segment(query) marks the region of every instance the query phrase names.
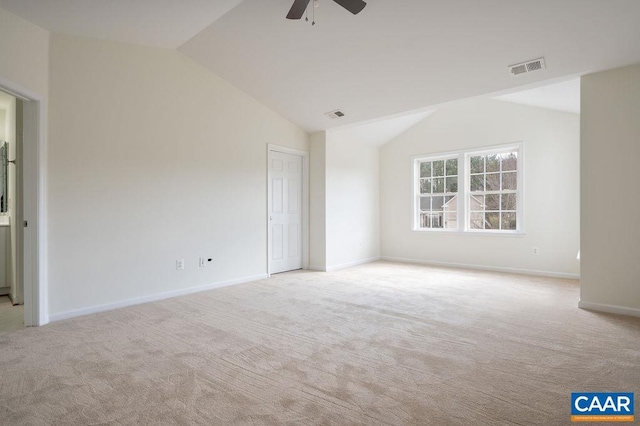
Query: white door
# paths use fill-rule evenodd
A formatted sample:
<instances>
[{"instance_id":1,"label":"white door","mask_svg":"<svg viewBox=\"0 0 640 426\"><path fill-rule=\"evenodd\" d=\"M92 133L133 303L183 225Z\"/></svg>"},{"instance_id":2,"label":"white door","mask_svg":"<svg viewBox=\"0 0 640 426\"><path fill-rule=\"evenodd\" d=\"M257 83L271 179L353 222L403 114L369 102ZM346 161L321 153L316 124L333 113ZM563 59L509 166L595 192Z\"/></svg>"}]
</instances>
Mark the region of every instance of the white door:
<instances>
[{"instance_id":1,"label":"white door","mask_svg":"<svg viewBox=\"0 0 640 426\"><path fill-rule=\"evenodd\" d=\"M274 151L269 151L269 197L268 201L269 227L269 247L270 259L269 272L273 274L302 268L302 160L301 156Z\"/></svg>"}]
</instances>

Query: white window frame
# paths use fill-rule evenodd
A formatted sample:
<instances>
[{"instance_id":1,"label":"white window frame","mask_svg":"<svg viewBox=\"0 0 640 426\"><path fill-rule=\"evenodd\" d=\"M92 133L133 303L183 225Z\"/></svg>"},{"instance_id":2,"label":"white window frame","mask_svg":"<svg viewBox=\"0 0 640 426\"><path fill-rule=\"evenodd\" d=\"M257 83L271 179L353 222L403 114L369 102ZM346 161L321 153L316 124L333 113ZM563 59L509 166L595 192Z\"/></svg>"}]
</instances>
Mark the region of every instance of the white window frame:
<instances>
[{"instance_id":1,"label":"white window frame","mask_svg":"<svg viewBox=\"0 0 640 426\"><path fill-rule=\"evenodd\" d=\"M444 161L455 158L458 160L458 189L457 193L458 199L460 199L461 189L461 169L460 152L451 152L446 154L426 156L413 157L413 230L419 231L440 232L449 232L459 230L461 222L464 204L458 203L457 218L458 228L420 228L420 201L421 197L420 190L420 163L425 162L430 162L444 160ZM445 196L444 192L441 196Z\"/></svg>"},{"instance_id":2,"label":"white window frame","mask_svg":"<svg viewBox=\"0 0 640 426\"><path fill-rule=\"evenodd\" d=\"M525 174L524 165L524 141L512 143L432 154L421 155L412 157L413 172L412 177L412 197L413 201L412 220L412 230L419 232L433 232L498 235L525 235L525 221L524 178ZM517 183L516 196L517 200L516 213L516 230L470 229L470 207L467 202L470 195L470 158L473 156L503 153L517 151ZM457 216L458 228L420 228L420 162L451 159L458 157L458 190L457 195L458 199Z\"/></svg>"}]
</instances>

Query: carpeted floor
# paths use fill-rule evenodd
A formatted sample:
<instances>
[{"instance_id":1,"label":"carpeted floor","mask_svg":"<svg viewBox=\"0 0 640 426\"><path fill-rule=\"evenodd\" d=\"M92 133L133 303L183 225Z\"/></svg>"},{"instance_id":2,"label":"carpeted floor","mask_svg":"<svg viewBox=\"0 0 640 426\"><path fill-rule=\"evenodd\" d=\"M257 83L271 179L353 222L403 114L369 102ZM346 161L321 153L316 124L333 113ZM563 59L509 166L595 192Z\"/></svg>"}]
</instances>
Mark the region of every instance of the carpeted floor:
<instances>
[{"instance_id":1,"label":"carpeted floor","mask_svg":"<svg viewBox=\"0 0 640 426\"><path fill-rule=\"evenodd\" d=\"M0 335L16 330L24 328L24 307L21 305L13 305L9 297L7 296L0 296Z\"/></svg>"},{"instance_id":2,"label":"carpeted floor","mask_svg":"<svg viewBox=\"0 0 640 426\"><path fill-rule=\"evenodd\" d=\"M55 323L36 329L24 329L0 336L0 423L8 425L180 424L225 425L318 424L417 425L570 424L570 392L576 391L640 391L640 320L577 310L578 284L572 281L379 262L332 273L292 272L255 282Z\"/></svg>"}]
</instances>

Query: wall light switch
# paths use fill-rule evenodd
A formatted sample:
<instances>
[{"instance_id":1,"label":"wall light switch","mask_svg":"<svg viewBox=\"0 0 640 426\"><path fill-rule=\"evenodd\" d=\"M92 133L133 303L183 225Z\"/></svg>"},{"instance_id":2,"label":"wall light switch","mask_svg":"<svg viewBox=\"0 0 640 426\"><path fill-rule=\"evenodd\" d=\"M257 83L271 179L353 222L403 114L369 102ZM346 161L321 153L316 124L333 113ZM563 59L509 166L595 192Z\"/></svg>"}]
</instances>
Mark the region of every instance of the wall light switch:
<instances>
[{"instance_id":1,"label":"wall light switch","mask_svg":"<svg viewBox=\"0 0 640 426\"><path fill-rule=\"evenodd\" d=\"M185 268L185 263L184 259L180 259L176 261L176 269L179 270L184 270Z\"/></svg>"}]
</instances>

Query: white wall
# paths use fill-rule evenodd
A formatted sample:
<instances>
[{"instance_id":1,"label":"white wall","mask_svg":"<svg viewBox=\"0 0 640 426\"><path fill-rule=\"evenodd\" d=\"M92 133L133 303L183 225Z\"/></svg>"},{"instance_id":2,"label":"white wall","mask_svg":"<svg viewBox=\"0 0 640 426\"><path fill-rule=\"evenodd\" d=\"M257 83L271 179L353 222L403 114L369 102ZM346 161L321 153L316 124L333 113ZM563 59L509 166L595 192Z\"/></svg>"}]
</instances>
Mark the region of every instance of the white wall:
<instances>
[{"instance_id":1,"label":"white wall","mask_svg":"<svg viewBox=\"0 0 640 426\"><path fill-rule=\"evenodd\" d=\"M640 191L638 187L638 161L640 157L640 65L584 76L581 83L581 183L581 260L582 264L580 306L590 308L640 316L640 223L637 218L640 210Z\"/></svg>"},{"instance_id":2,"label":"white wall","mask_svg":"<svg viewBox=\"0 0 640 426\"><path fill-rule=\"evenodd\" d=\"M379 148L365 142L346 137L339 131L327 132L326 155L326 219L327 269L332 270L380 259L379 214Z\"/></svg>"},{"instance_id":3,"label":"white wall","mask_svg":"<svg viewBox=\"0 0 640 426\"><path fill-rule=\"evenodd\" d=\"M327 258L326 231L327 227L326 220L326 132L323 131L310 134L310 255L309 268L313 270L325 271Z\"/></svg>"},{"instance_id":4,"label":"white wall","mask_svg":"<svg viewBox=\"0 0 640 426\"><path fill-rule=\"evenodd\" d=\"M49 46L49 32L27 21L0 8L0 79L5 79L21 86L46 98L48 90Z\"/></svg>"},{"instance_id":5,"label":"white wall","mask_svg":"<svg viewBox=\"0 0 640 426\"><path fill-rule=\"evenodd\" d=\"M5 130L6 122L6 118L5 120L6 114L6 110L1 108L0 109L0 141L5 141L6 139L6 128Z\"/></svg>"},{"instance_id":6,"label":"white wall","mask_svg":"<svg viewBox=\"0 0 640 426\"><path fill-rule=\"evenodd\" d=\"M579 115L554 111L493 100L474 100L452 104L441 109L432 116L381 148L381 241L383 258L388 258L433 263L438 263L574 277L579 275L579 264L575 259L579 246ZM421 232L412 230L412 156L517 142L524 141L525 175L525 236ZM532 247L539 247L539 255L532 255Z\"/></svg>"},{"instance_id":7,"label":"white wall","mask_svg":"<svg viewBox=\"0 0 640 426\"><path fill-rule=\"evenodd\" d=\"M379 222L379 148L355 139L347 133L338 131L326 132L313 133L310 138L310 269L326 271L338 269L379 259L380 255Z\"/></svg>"},{"instance_id":8,"label":"white wall","mask_svg":"<svg viewBox=\"0 0 640 426\"><path fill-rule=\"evenodd\" d=\"M50 311L54 319L102 305L115 306L128 300L264 276L267 270L266 177L266 144L271 143L308 151L308 138L305 132L178 52L117 43L54 35L51 44L49 170L49 277ZM214 258L207 268L198 268L197 261L200 256ZM174 266L177 259L186 259L186 269L178 272Z\"/></svg>"}]
</instances>

